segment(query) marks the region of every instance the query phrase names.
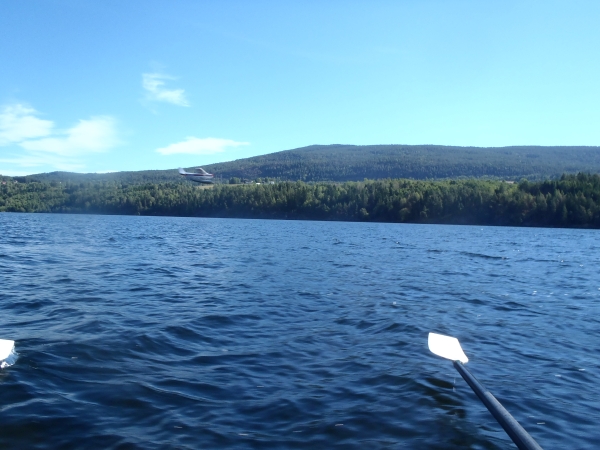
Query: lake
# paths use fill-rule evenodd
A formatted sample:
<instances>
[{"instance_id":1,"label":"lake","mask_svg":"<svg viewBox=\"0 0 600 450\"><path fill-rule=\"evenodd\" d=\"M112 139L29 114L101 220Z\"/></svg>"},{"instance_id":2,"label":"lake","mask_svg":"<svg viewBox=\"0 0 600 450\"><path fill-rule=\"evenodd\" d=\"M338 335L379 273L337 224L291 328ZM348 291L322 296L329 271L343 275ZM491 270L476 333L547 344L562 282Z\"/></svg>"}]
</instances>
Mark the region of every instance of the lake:
<instances>
[{"instance_id":1,"label":"lake","mask_svg":"<svg viewBox=\"0 0 600 450\"><path fill-rule=\"evenodd\" d=\"M468 367L545 449L597 448L600 399L598 376L600 372L600 231L587 230L361 223L2 213L0 217L0 338L16 340L17 363L0 371L0 448L241 448L328 448L511 449L514 445L449 362L428 352L427 335L431 331L458 337L469 359Z\"/></svg>"}]
</instances>

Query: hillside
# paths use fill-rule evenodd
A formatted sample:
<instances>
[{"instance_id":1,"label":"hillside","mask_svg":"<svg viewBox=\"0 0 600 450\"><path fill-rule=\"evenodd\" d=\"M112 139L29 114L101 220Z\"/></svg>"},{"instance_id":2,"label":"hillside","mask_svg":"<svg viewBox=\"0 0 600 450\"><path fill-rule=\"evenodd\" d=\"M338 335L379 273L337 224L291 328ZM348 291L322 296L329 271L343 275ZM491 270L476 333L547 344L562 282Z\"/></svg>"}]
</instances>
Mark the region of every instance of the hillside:
<instances>
[{"instance_id":1,"label":"hillside","mask_svg":"<svg viewBox=\"0 0 600 450\"><path fill-rule=\"evenodd\" d=\"M370 146L336 145L323 146L315 145L236 161L212 165L206 167L225 178L236 177L253 179L259 177L309 181L356 181L366 179L400 178L431 179L466 177L492 177L512 179L528 178L538 179L558 176L563 173L590 172L600 172L600 147L512 147L490 148L435 146L376 145Z\"/></svg>"},{"instance_id":2,"label":"hillside","mask_svg":"<svg viewBox=\"0 0 600 450\"><path fill-rule=\"evenodd\" d=\"M405 178L418 179L440 179L464 177L483 177L518 180L524 178L535 180L557 177L561 174L583 172L600 173L600 147L557 147L523 146L491 148L424 145L417 146L399 145L376 145L366 146L344 145L314 145L306 147L228 162L202 166L226 182L233 177L244 179L269 178L281 180L313 182L322 181L357 181L365 179ZM59 172L21 177L22 181L30 180L43 181L114 181L139 184L143 183L174 182L181 181L175 169L165 170L109 173L105 174L78 174ZM199 166L203 162L199 156Z\"/></svg>"}]
</instances>

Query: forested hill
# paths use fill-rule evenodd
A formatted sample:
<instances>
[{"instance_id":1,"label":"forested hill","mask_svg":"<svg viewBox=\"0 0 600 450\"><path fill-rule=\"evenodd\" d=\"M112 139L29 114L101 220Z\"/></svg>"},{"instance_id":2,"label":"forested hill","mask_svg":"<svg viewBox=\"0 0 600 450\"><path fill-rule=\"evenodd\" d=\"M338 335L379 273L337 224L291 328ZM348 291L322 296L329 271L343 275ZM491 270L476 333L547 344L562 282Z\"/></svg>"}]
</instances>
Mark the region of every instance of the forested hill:
<instances>
[{"instance_id":1,"label":"forested hill","mask_svg":"<svg viewBox=\"0 0 600 450\"><path fill-rule=\"evenodd\" d=\"M556 177L564 173L575 173L579 172L600 173L600 147L556 147L524 146L489 148L473 147L387 145L358 146L352 145L315 145L306 147L228 162L202 166L207 170L215 174L225 183L234 178L253 180L264 178L286 181L359 181L365 179L403 178L420 179L442 179L464 177L475 178L486 177L516 180L523 178L538 180ZM143 183L182 182L175 169L97 174L78 174L63 172L56 172L17 178L18 181L120 182L138 184ZM197 165L203 165L200 156Z\"/></svg>"},{"instance_id":2,"label":"forested hill","mask_svg":"<svg viewBox=\"0 0 600 450\"><path fill-rule=\"evenodd\" d=\"M209 170L226 178L235 177L251 179L262 177L296 181L359 181L365 179L405 178L420 179L435 179L465 177L496 177L506 179L542 179L559 176L563 173L589 172L600 173L600 147L535 147L531 146L490 148L438 146L379 145L365 146L343 145L315 145L307 147L208 166Z\"/></svg>"}]
</instances>

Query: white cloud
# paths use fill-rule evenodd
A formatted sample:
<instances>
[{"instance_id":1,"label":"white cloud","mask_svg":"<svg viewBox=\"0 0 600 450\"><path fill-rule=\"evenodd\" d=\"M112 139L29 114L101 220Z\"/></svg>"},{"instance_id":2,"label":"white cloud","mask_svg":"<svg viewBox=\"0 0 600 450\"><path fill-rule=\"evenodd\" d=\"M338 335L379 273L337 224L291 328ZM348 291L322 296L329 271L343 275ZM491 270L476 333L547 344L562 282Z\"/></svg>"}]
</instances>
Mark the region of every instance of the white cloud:
<instances>
[{"instance_id":1,"label":"white cloud","mask_svg":"<svg viewBox=\"0 0 600 450\"><path fill-rule=\"evenodd\" d=\"M35 109L19 104L12 104L0 108L0 146L11 146L8 154L4 150L0 163L4 165L2 171L16 173L21 171L17 168L32 168L32 170L62 170L71 171L85 169L84 156L88 154L108 151L119 143L115 121L112 117L104 116L93 117L87 120L81 120L73 126L65 130L55 129L54 121L38 119ZM15 166L11 170L10 165Z\"/></svg>"},{"instance_id":2,"label":"white cloud","mask_svg":"<svg viewBox=\"0 0 600 450\"><path fill-rule=\"evenodd\" d=\"M213 138L205 138L187 137L185 141L172 144L162 148L157 149L156 152L164 155L179 154L186 154L205 155L223 152L229 147L236 147L250 144L247 142L239 142L227 139Z\"/></svg>"},{"instance_id":3,"label":"white cloud","mask_svg":"<svg viewBox=\"0 0 600 450\"><path fill-rule=\"evenodd\" d=\"M73 156L88 153L103 152L115 146L118 142L114 120L113 118L106 116L94 117L88 120L80 120L78 124L62 133L62 135L33 140L28 140L20 143L20 146L27 150L41 152L46 152L64 156Z\"/></svg>"},{"instance_id":4,"label":"white cloud","mask_svg":"<svg viewBox=\"0 0 600 450\"><path fill-rule=\"evenodd\" d=\"M11 177L24 176L31 175L32 173L31 171L15 170L8 169L8 170L3 169L2 171L2 175Z\"/></svg>"},{"instance_id":5,"label":"white cloud","mask_svg":"<svg viewBox=\"0 0 600 450\"><path fill-rule=\"evenodd\" d=\"M11 158L0 159L0 163L15 165L24 168L32 168L25 174L30 174L38 168L50 167L55 170L66 171L75 171L84 169L85 165L80 161L63 157L59 157L45 153L28 153L28 154ZM3 174L25 173L26 172L3 169Z\"/></svg>"},{"instance_id":6,"label":"white cloud","mask_svg":"<svg viewBox=\"0 0 600 450\"><path fill-rule=\"evenodd\" d=\"M142 77L142 84L144 89L146 90L147 98L154 101L160 101L174 104L176 105L185 107L190 106L186 98L184 89L169 89L165 88L165 80L174 80L175 78L168 75L157 73L145 73Z\"/></svg>"},{"instance_id":7,"label":"white cloud","mask_svg":"<svg viewBox=\"0 0 600 450\"><path fill-rule=\"evenodd\" d=\"M43 137L51 134L54 125L52 121L40 119L35 116L39 113L34 109L20 104L5 105L0 114L0 146L23 141L27 139Z\"/></svg>"}]
</instances>

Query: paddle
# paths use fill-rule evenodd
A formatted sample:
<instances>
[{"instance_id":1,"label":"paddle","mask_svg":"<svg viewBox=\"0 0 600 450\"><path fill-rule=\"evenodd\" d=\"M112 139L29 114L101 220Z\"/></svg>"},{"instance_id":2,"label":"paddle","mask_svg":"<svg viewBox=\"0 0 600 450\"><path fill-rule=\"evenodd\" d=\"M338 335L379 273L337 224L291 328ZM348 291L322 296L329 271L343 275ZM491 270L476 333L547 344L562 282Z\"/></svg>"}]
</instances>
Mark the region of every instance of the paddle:
<instances>
[{"instance_id":1,"label":"paddle","mask_svg":"<svg viewBox=\"0 0 600 450\"><path fill-rule=\"evenodd\" d=\"M461 347L459 342L456 338L433 333L429 333L428 343L430 351L435 354L442 357L453 361L453 365L460 374L517 446L521 450L543 450L527 432L486 388L467 370L463 364L468 362L468 359Z\"/></svg>"},{"instance_id":2,"label":"paddle","mask_svg":"<svg viewBox=\"0 0 600 450\"><path fill-rule=\"evenodd\" d=\"M14 345L14 341L10 340L6 340L0 339L0 368L4 368L7 364L3 361L5 360L13 353Z\"/></svg>"}]
</instances>

